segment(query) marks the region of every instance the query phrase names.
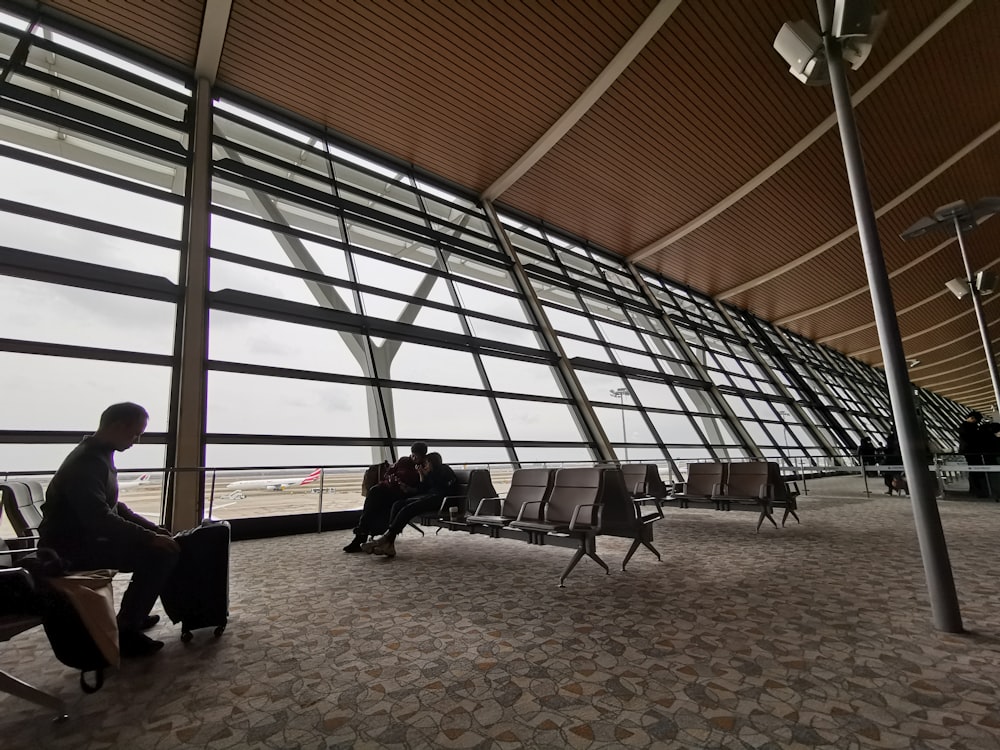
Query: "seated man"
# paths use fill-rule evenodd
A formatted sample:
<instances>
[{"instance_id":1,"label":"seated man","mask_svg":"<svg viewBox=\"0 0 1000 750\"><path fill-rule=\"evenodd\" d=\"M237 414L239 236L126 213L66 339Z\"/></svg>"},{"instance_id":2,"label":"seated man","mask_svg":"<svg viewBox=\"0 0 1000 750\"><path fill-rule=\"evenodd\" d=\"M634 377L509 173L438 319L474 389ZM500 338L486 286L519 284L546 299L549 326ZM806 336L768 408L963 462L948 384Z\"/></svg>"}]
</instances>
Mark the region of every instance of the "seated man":
<instances>
[{"instance_id":1,"label":"seated man","mask_svg":"<svg viewBox=\"0 0 1000 750\"><path fill-rule=\"evenodd\" d=\"M362 552L362 544L371 536L384 532L389 524L391 509L396 502L414 494L420 479L416 466L423 461L427 453L427 445L422 442L415 442L411 447L411 455L401 457L385 474L379 482L368 490L360 519L354 530L355 535L353 540L342 549L347 553Z\"/></svg>"},{"instance_id":2,"label":"seated man","mask_svg":"<svg viewBox=\"0 0 1000 750\"><path fill-rule=\"evenodd\" d=\"M97 431L83 440L65 459L48 485L39 532L39 546L53 549L71 570L112 569L133 573L132 580L123 597L118 615L120 653L122 657L144 656L157 652L164 644L140 632L155 625L160 618L149 614L178 558L179 548L168 531L131 510L118 500L117 470L114 463L114 452L126 450L138 442L147 425L149 415L141 405L126 402L112 405L102 413Z\"/></svg>"},{"instance_id":3,"label":"seated man","mask_svg":"<svg viewBox=\"0 0 1000 750\"><path fill-rule=\"evenodd\" d=\"M392 508L388 530L380 539L366 544L362 547L366 552L389 557L395 557L394 539L412 519L424 513L437 510L450 489L456 484L457 478L450 466L443 464L440 454L432 451L417 467L421 478L415 496L394 503Z\"/></svg>"}]
</instances>

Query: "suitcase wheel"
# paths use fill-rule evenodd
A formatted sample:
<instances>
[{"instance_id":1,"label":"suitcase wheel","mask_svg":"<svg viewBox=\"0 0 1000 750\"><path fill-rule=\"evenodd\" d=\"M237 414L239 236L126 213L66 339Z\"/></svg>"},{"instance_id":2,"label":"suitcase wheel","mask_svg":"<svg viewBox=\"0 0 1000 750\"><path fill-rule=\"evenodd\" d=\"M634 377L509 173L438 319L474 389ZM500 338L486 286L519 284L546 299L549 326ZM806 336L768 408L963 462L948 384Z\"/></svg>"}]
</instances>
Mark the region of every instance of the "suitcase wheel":
<instances>
[{"instance_id":1,"label":"suitcase wheel","mask_svg":"<svg viewBox=\"0 0 1000 750\"><path fill-rule=\"evenodd\" d=\"M214 630L214 637L219 639L224 632L226 628L226 624L218 625Z\"/></svg>"},{"instance_id":2,"label":"suitcase wheel","mask_svg":"<svg viewBox=\"0 0 1000 750\"><path fill-rule=\"evenodd\" d=\"M182 642L187 643L191 641L193 637L192 631L188 630L182 630L181 637Z\"/></svg>"}]
</instances>

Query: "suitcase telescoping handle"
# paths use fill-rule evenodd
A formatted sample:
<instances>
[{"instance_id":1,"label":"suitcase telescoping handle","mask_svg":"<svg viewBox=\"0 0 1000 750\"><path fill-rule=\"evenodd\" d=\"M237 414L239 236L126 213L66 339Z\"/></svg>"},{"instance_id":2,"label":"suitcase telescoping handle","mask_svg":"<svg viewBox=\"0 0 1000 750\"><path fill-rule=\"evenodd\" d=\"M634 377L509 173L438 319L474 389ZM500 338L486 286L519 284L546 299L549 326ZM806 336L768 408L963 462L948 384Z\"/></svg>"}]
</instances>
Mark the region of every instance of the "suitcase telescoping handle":
<instances>
[{"instance_id":1,"label":"suitcase telescoping handle","mask_svg":"<svg viewBox=\"0 0 1000 750\"><path fill-rule=\"evenodd\" d=\"M211 479L211 483L210 500L209 511L207 520L212 520L213 515L214 503L214 495L215 489L216 473L213 469Z\"/></svg>"}]
</instances>

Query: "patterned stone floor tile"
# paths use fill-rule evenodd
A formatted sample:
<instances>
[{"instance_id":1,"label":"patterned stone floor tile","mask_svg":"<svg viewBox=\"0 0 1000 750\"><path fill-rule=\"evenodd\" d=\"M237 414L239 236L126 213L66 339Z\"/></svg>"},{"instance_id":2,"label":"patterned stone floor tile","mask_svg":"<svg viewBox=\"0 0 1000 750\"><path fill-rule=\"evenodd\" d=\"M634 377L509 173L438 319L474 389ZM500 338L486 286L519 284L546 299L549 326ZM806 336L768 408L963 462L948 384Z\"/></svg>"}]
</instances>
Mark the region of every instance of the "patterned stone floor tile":
<instances>
[{"instance_id":1,"label":"patterned stone floor tile","mask_svg":"<svg viewBox=\"0 0 1000 750\"><path fill-rule=\"evenodd\" d=\"M72 719L61 726L47 722L44 710L9 696L0 696L2 750L85 748L310 748L586 748L927 748L931 750L1000 750L1000 584L988 565L1000 536L1000 505L954 501L939 505L969 635L940 634L932 629L910 505L904 499L861 496L857 479L810 481L810 496L800 498L802 524L754 534L751 514L668 508L655 533L665 562L636 557L627 572L607 576L584 561L563 590L553 586L571 551L456 533L401 537L396 561L340 553L347 531L234 544L230 625L218 641L206 630L182 645L176 628L164 622L153 633L167 644L156 659L124 664L95 696L84 696L76 687L76 674L55 661L40 629L18 636L0 649L0 666L66 698ZM598 548L609 563L624 556L629 540L601 538ZM120 597L128 577L119 577L115 591Z\"/></svg>"}]
</instances>

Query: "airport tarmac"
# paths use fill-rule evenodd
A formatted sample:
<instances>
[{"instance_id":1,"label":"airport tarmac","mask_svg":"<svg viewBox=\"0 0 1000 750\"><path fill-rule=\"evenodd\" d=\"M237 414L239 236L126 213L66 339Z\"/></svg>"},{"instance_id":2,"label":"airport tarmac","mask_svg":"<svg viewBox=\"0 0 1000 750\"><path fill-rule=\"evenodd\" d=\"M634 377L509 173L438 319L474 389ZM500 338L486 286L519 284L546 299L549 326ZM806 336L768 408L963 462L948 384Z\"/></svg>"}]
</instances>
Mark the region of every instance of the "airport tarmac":
<instances>
[{"instance_id":1,"label":"airport tarmac","mask_svg":"<svg viewBox=\"0 0 1000 750\"><path fill-rule=\"evenodd\" d=\"M211 518L219 520L301 514L314 514L319 512L321 499L323 512L360 509L365 501L360 489L364 471L353 472L329 472L324 477L322 494L316 485L301 489L291 488L271 490L265 488L231 489L225 486L235 478L228 477L216 485L213 502L209 495L210 487L206 487L205 512L207 517L211 506ZM121 490L119 499L132 510L159 523L162 491L159 476L147 483ZM494 487L500 495L508 489L512 469L492 468L491 474ZM0 537L7 538L16 536L4 517L0 522Z\"/></svg>"}]
</instances>

